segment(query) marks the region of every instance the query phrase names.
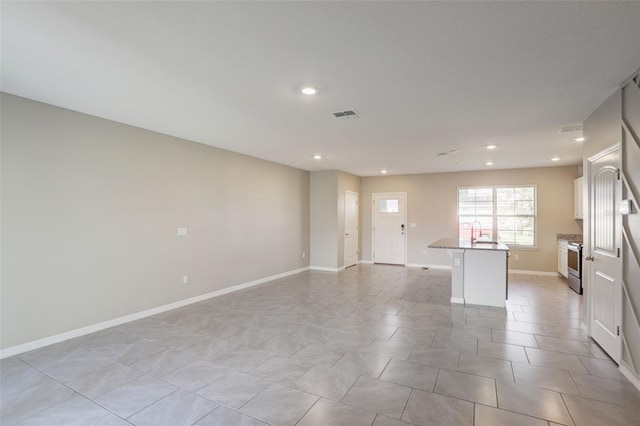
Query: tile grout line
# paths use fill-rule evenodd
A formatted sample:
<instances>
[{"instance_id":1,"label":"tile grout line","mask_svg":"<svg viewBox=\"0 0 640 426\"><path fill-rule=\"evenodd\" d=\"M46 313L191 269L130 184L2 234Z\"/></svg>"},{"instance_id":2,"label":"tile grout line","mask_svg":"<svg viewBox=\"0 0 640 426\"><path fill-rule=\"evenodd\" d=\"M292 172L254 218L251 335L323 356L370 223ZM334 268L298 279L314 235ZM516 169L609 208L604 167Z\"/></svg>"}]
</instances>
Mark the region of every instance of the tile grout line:
<instances>
[{"instance_id":1,"label":"tile grout line","mask_svg":"<svg viewBox=\"0 0 640 426\"><path fill-rule=\"evenodd\" d=\"M568 371L569 375L572 381L572 382L578 390L582 398L587 399L588 399L584 393L583 392L581 388L577 383L571 371ZM596 377L594 376L589 375L591 374L587 374L591 377Z\"/></svg>"},{"instance_id":2,"label":"tile grout line","mask_svg":"<svg viewBox=\"0 0 640 426\"><path fill-rule=\"evenodd\" d=\"M65 383L59 380L54 377L30 364L26 361L20 358L19 359L30 367L57 383L65 387L77 395L73 396L61 402L47 407L27 417L19 420L23 421L40 413L64 403L78 396L79 396L88 400L103 408L109 412L114 414L125 421L126 419L121 416L105 406L104 406L93 399L87 396L72 388Z\"/></svg>"},{"instance_id":3,"label":"tile grout line","mask_svg":"<svg viewBox=\"0 0 640 426\"><path fill-rule=\"evenodd\" d=\"M344 403L343 401L346 396L353 388L360 378L364 376L360 375L358 375L358 376L354 382L353 382L349 388L344 394L340 400L336 402ZM346 405L348 405L347 403Z\"/></svg>"},{"instance_id":4,"label":"tile grout line","mask_svg":"<svg viewBox=\"0 0 640 426\"><path fill-rule=\"evenodd\" d=\"M153 402L147 405L128 416L124 419L126 420L132 417L141 412L147 408L150 407L158 402L165 399L169 397L180 390L182 389L178 387L176 387L176 389L168 394Z\"/></svg>"},{"instance_id":5,"label":"tile grout line","mask_svg":"<svg viewBox=\"0 0 640 426\"><path fill-rule=\"evenodd\" d=\"M21 361L30 366L30 367L70 390L79 396L88 400L110 412L122 419L126 421L130 417L149 407L159 401L168 397L181 389L194 395L199 396L195 393L177 386L162 379L162 378L115 360L113 364L119 364L125 367L128 367L143 373L143 375L130 380L93 397L84 394L56 378L30 364L21 358ZM121 387L128 385L145 376L151 377L168 385L177 388L166 395L131 414L131 416L123 417L108 407L97 401L98 398L111 392ZM75 397L72 397L66 400L48 407L33 414L30 417L49 409L64 403ZM81 376L82 377L95 373L98 370L95 370ZM172 370L168 374L175 370ZM105 357L111 359L113 358Z\"/></svg>"},{"instance_id":6,"label":"tile grout line","mask_svg":"<svg viewBox=\"0 0 640 426\"><path fill-rule=\"evenodd\" d=\"M414 388L410 388L410 392L409 396L405 402L403 409L400 415L399 420L403 421L402 420L402 419L406 411L406 409L415 389Z\"/></svg>"},{"instance_id":7,"label":"tile grout line","mask_svg":"<svg viewBox=\"0 0 640 426\"><path fill-rule=\"evenodd\" d=\"M219 409L223 407L223 405L219 404L218 405L218 406L212 410L206 413L201 417L196 420L197 421L192 422L192 426L193 425L197 423L203 419L205 417L206 417L212 413L219 410Z\"/></svg>"},{"instance_id":8,"label":"tile grout line","mask_svg":"<svg viewBox=\"0 0 640 426\"><path fill-rule=\"evenodd\" d=\"M392 357L389 357L389 359L386 363L384 367L377 377L374 378L381 381L380 377L384 374L385 369L386 370L390 363L392 359Z\"/></svg>"},{"instance_id":9,"label":"tile grout line","mask_svg":"<svg viewBox=\"0 0 640 426\"><path fill-rule=\"evenodd\" d=\"M561 392L559 392L561 398L566 409L568 414L569 414L570 418L574 425L576 425L576 422L567 403L565 399L565 395Z\"/></svg>"},{"instance_id":10,"label":"tile grout line","mask_svg":"<svg viewBox=\"0 0 640 426\"><path fill-rule=\"evenodd\" d=\"M437 385L437 383L439 379L440 371L443 369L439 368L438 369L436 376L436 381L435 379L434 384L431 392L434 393L435 393L435 389Z\"/></svg>"},{"instance_id":11,"label":"tile grout line","mask_svg":"<svg viewBox=\"0 0 640 426\"><path fill-rule=\"evenodd\" d=\"M490 408L492 408L511 413L535 419L539 419L548 423L553 421L548 419L528 414L527 414L510 409L498 407L494 407L481 403L476 402L475 405L478 405Z\"/></svg>"},{"instance_id":12,"label":"tile grout line","mask_svg":"<svg viewBox=\"0 0 640 426\"><path fill-rule=\"evenodd\" d=\"M370 426L374 426L372 425L376 422L377 418L381 415L378 413L377 412L373 420L370 425Z\"/></svg>"},{"instance_id":13,"label":"tile grout line","mask_svg":"<svg viewBox=\"0 0 640 426\"><path fill-rule=\"evenodd\" d=\"M314 402L304 413L295 423L294 425L297 425L311 410L322 398L321 396L317 396L319 397ZM314 393L313 395L315 395Z\"/></svg>"}]
</instances>

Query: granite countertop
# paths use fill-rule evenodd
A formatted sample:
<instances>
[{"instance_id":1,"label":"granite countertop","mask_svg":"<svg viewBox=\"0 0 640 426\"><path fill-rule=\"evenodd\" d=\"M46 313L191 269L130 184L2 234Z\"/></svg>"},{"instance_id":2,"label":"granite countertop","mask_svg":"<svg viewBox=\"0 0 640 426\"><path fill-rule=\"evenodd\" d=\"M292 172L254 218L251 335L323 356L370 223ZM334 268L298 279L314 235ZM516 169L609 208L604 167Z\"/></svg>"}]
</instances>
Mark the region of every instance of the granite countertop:
<instances>
[{"instance_id":1,"label":"granite countertop","mask_svg":"<svg viewBox=\"0 0 640 426\"><path fill-rule=\"evenodd\" d=\"M446 238L442 238L428 245L429 248L452 249L468 249L481 250L504 251L508 251L509 247L503 243L499 242L495 244L486 242L479 242L473 243L468 239Z\"/></svg>"},{"instance_id":2,"label":"granite countertop","mask_svg":"<svg viewBox=\"0 0 640 426\"><path fill-rule=\"evenodd\" d=\"M565 240L569 241L582 242L584 237L580 234L557 234L557 239L560 240Z\"/></svg>"}]
</instances>

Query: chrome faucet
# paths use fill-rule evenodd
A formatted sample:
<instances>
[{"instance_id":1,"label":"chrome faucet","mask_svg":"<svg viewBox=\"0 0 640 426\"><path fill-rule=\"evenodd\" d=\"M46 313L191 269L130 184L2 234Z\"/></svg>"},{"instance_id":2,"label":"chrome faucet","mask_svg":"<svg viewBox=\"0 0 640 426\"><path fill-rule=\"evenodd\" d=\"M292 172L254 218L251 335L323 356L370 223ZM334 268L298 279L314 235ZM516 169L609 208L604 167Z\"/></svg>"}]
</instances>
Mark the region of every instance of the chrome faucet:
<instances>
[{"instance_id":1,"label":"chrome faucet","mask_svg":"<svg viewBox=\"0 0 640 426\"><path fill-rule=\"evenodd\" d=\"M475 224L477 223L479 226L479 232L478 237L482 237L482 234L481 223L477 220L472 223L471 232L471 242L474 243L478 240L477 239L475 236Z\"/></svg>"}]
</instances>

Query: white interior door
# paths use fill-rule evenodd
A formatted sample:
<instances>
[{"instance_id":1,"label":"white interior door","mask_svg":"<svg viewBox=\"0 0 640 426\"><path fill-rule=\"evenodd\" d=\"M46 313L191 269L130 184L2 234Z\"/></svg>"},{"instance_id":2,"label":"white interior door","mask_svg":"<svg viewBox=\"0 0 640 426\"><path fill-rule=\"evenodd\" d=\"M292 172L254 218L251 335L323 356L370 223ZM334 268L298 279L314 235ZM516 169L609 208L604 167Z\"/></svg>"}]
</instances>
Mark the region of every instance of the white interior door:
<instances>
[{"instance_id":1,"label":"white interior door","mask_svg":"<svg viewBox=\"0 0 640 426\"><path fill-rule=\"evenodd\" d=\"M344 267L346 268L357 264L358 258L358 193L349 191L346 191L344 199L345 201L345 206L344 210L345 214L345 228Z\"/></svg>"},{"instance_id":2,"label":"white interior door","mask_svg":"<svg viewBox=\"0 0 640 426\"><path fill-rule=\"evenodd\" d=\"M584 259L592 261L588 287L591 318L591 333L593 338L617 363L620 359L620 341L619 330L621 310L621 262L619 250L621 239L621 221L617 209L621 195L621 189L619 177L620 150L619 147L589 161L590 197L590 216L591 233L589 255Z\"/></svg>"},{"instance_id":3,"label":"white interior door","mask_svg":"<svg viewBox=\"0 0 640 426\"><path fill-rule=\"evenodd\" d=\"M406 193L385 193L383 194L373 194L373 263L406 264Z\"/></svg>"}]
</instances>

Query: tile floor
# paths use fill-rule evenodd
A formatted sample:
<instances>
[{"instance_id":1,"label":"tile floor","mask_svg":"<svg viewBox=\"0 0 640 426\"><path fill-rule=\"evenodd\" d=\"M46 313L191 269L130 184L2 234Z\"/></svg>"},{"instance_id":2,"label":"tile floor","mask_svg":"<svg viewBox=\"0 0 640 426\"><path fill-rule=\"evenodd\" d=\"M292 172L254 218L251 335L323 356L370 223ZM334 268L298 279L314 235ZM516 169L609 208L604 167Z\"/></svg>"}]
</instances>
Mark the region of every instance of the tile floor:
<instances>
[{"instance_id":1,"label":"tile floor","mask_svg":"<svg viewBox=\"0 0 640 426\"><path fill-rule=\"evenodd\" d=\"M450 305L450 272L379 265L360 265L340 273L306 272L0 361L1 424L6 425L264 425L506 425L640 425L640 394L618 371L616 367L580 329L581 297L569 290L564 281L554 277L510 275L510 298L507 309Z\"/></svg>"}]
</instances>

